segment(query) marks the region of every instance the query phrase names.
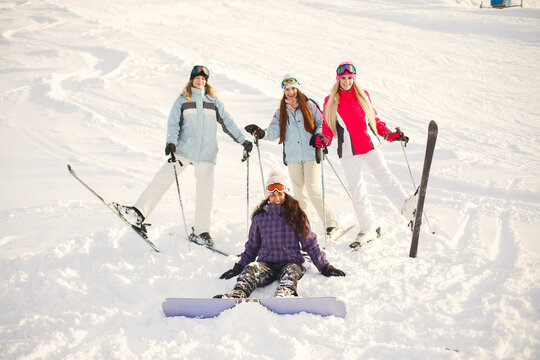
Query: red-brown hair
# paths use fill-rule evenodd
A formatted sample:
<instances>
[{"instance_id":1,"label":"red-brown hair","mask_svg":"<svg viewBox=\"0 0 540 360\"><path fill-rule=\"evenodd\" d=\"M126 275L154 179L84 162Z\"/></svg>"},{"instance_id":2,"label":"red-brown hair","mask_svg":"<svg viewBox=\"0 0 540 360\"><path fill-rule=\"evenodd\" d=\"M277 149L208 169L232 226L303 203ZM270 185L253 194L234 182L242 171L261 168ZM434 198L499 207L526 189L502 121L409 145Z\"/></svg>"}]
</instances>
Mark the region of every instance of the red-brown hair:
<instances>
[{"instance_id":1,"label":"red-brown hair","mask_svg":"<svg viewBox=\"0 0 540 360\"><path fill-rule=\"evenodd\" d=\"M285 193L285 199L282 205L284 208L285 221L289 224L295 233L305 238L309 235L310 230L309 229L307 220L307 216L300 206L297 200L292 197L289 194ZM258 206L253 213L251 217L252 220L259 214L266 211L265 207L268 203L268 199L264 199Z\"/></svg>"},{"instance_id":2,"label":"red-brown hair","mask_svg":"<svg viewBox=\"0 0 540 360\"><path fill-rule=\"evenodd\" d=\"M301 91L297 89L297 93L296 98L304 119L304 127L307 132L314 134L316 129L313 117L309 107L307 103L307 98ZM279 145L285 141L288 116L286 102L285 104L286 95L284 94L280 104L279 115L280 134Z\"/></svg>"}]
</instances>

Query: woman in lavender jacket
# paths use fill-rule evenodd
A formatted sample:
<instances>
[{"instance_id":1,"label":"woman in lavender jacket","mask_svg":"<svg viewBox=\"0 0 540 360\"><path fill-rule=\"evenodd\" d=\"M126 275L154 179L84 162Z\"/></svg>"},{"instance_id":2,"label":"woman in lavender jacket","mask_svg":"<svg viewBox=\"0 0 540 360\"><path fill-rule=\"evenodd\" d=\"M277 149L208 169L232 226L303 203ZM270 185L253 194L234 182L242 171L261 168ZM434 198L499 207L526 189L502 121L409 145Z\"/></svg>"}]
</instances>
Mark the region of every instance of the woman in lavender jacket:
<instances>
[{"instance_id":1,"label":"woman in lavender jacket","mask_svg":"<svg viewBox=\"0 0 540 360\"><path fill-rule=\"evenodd\" d=\"M313 263L324 276L345 276L345 273L329 264L324 253L320 250L315 233L311 231L306 215L301 209L299 203L286 192L285 177L278 171L274 171L270 174L267 184L266 191L267 199L263 200L252 215L252 223L250 228L249 237L240 259L233 268L221 275L220 279L229 279L239 274L237 282L230 294L217 295L214 297L241 298L247 298L258 287L264 287L278 279L279 283L275 292L275 297L297 296L297 284L305 272L304 259L300 251L305 251L310 257Z\"/></svg>"}]
</instances>

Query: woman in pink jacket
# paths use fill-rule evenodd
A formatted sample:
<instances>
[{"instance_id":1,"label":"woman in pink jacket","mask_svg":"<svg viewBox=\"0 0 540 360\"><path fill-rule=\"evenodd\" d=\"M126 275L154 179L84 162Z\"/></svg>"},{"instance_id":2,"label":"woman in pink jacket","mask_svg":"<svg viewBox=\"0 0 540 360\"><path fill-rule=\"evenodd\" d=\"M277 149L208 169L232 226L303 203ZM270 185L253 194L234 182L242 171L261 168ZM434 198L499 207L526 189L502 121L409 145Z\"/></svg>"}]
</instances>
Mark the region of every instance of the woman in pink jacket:
<instances>
[{"instance_id":1,"label":"woman in pink jacket","mask_svg":"<svg viewBox=\"0 0 540 360\"><path fill-rule=\"evenodd\" d=\"M355 211L358 219L359 229L356 240L362 242L371 240L375 235L376 227L370 202L368 198L363 176L363 168L367 165L381 186L385 194L407 220L412 221L416 205L416 194L409 197L390 170L380 150L376 148L376 144L380 143L380 137L388 141L408 141L408 138L395 132L391 132L379 118L371 103L369 95L356 81L356 70L353 64L345 61L338 66L337 71L336 82L331 91L330 95L325 98L324 105L325 122L323 126L323 134L328 145L337 135L337 152L342 164L351 194ZM321 147L323 141L319 140L317 145Z\"/></svg>"}]
</instances>

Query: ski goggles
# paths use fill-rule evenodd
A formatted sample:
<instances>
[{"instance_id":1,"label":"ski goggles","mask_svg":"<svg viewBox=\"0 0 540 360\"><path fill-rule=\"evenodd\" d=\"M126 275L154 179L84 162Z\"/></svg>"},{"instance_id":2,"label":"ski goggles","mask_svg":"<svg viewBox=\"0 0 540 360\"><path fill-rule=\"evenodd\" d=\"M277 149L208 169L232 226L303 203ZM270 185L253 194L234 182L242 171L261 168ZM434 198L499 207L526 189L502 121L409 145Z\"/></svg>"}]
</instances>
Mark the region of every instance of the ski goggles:
<instances>
[{"instance_id":1,"label":"ski goggles","mask_svg":"<svg viewBox=\"0 0 540 360\"><path fill-rule=\"evenodd\" d=\"M342 64L344 65L340 65L336 70L337 76L342 76L347 73L354 75L356 74L356 68L351 64Z\"/></svg>"},{"instance_id":2,"label":"ski goggles","mask_svg":"<svg viewBox=\"0 0 540 360\"><path fill-rule=\"evenodd\" d=\"M205 76L206 79L208 79L209 75L209 71L207 67L198 65L199 66L194 66L192 70L190 79L192 79L199 75Z\"/></svg>"},{"instance_id":3,"label":"ski goggles","mask_svg":"<svg viewBox=\"0 0 540 360\"><path fill-rule=\"evenodd\" d=\"M271 192L272 193L276 191L280 192L280 193L285 191L286 189L285 185L277 183L278 184L269 184L267 187L267 191Z\"/></svg>"},{"instance_id":4,"label":"ski goggles","mask_svg":"<svg viewBox=\"0 0 540 360\"><path fill-rule=\"evenodd\" d=\"M281 87L284 89L287 84L291 84L293 85L297 84L300 85L299 81L295 78L287 78L289 79L284 79L281 84Z\"/></svg>"}]
</instances>

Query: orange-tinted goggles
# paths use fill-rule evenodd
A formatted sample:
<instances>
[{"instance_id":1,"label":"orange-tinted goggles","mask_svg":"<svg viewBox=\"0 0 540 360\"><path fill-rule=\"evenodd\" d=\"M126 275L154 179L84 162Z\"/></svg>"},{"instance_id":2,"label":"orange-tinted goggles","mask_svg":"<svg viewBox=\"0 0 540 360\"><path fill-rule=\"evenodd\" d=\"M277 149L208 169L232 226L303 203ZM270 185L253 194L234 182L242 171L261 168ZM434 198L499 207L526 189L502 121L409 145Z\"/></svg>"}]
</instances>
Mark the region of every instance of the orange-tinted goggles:
<instances>
[{"instance_id":1,"label":"orange-tinted goggles","mask_svg":"<svg viewBox=\"0 0 540 360\"><path fill-rule=\"evenodd\" d=\"M267 186L267 190L271 192L277 191L280 192L284 192L285 190L285 186L282 184L271 184Z\"/></svg>"}]
</instances>

